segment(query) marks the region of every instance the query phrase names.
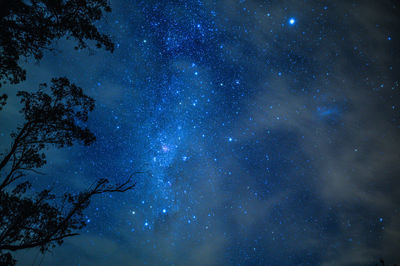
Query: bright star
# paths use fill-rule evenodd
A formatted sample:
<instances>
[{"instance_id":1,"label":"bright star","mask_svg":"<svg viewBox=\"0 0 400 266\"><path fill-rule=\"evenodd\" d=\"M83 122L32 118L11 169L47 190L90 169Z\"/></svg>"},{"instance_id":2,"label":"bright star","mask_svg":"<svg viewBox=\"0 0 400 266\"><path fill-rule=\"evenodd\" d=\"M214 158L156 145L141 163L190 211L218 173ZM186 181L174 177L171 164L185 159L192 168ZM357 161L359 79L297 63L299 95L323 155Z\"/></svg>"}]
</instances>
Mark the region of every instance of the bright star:
<instances>
[{"instance_id":1,"label":"bright star","mask_svg":"<svg viewBox=\"0 0 400 266\"><path fill-rule=\"evenodd\" d=\"M289 24L294 25L295 23L295 19L294 18L290 18L289 23Z\"/></svg>"}]
</instances>

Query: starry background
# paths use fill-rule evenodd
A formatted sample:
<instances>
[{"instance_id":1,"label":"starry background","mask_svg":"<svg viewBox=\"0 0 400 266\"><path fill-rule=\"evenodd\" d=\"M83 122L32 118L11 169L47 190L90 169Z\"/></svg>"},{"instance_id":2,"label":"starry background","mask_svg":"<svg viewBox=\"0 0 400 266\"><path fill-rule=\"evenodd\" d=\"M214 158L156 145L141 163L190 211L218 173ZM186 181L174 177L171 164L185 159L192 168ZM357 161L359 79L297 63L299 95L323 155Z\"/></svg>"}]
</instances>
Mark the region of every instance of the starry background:
<instances>
[{"instance_id":1,"label":"starry background","mask_svg":"<svg viewBox=\"0 0 400 266\"><path fill-rule=\"evenodd\" d=\"M48 52L39 64L27 63L27 82L17 85L18 89L31 89L55 76L67 76L96 100L96 108L90 117L89 126L98 139L90 148L76 145L68 149L49 149L45 176L33 176L39 187L49 185L60 191L84 190L99 177L106 177L114 181L122 180L135 171L145 172L135 176L138 185L134 191L97 197L86 212L87 226L80 236L69 239L64 245L43 256L36 251L23 251L17 254L21 264L64 265L367 265L373 265L383 258L390 263L399 263L400 223L400 157L399 18L399 1L322 1L298 0L288 1L212 0L196 1L125 1L111 0L112 12L99 25L102 31L111 35L117 47L113 54L102 51L74 51L72 43L63 39L53 45L60 51ZM10 131L20 122L18 100L10 95L9 103L3 112L0 135L2 146L8 145Z\"/></svg>"}]
</instances>

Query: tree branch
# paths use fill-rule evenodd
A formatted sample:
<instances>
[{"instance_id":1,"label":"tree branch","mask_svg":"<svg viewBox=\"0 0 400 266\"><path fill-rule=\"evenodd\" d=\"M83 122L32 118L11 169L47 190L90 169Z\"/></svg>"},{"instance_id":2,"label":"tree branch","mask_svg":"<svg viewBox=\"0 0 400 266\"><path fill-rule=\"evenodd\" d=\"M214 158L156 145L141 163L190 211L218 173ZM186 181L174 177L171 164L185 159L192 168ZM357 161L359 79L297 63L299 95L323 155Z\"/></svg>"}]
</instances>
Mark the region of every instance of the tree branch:
<instances>
[{"instance_id":1,"label":"tree branch","mask_svg":"<svg viewBox=\"0 0 400 266\"><path fill-rule=\"evenodd\" d=\"M16 137L10 150L8 154L4 157L0 163L0 170L2 170L7 164L17 149L20 143L21 139L25 138L24 137L24 135L33 121L32 121L25 123L25 124Z\"/></svg>"},{"instance_id":2,"label":"tree branch","mask_svg":"<svg viewBox=\"0 0 400 266\"><path fill-rule=\"evenodd\" d=\"M32 242L18 245L2 245L0 246L0 250L8 250L13 251L30 248L39 247L40 247L51 242L58 241L68 237L79 235L78 233L72 233L70 234L66 234L58 237L52 238L48 240L47 239L40 241L36 242Z\"/></svg>"}]
</instances>

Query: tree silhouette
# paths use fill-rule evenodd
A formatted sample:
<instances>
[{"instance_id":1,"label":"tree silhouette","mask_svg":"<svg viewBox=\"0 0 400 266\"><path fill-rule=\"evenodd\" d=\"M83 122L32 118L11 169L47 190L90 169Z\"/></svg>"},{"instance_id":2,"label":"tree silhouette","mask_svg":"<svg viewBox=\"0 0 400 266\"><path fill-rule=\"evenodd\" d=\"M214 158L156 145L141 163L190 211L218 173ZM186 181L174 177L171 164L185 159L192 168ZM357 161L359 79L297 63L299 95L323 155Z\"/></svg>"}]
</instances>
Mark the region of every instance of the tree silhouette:
<instances>
[{"instance_id":1,"label":"tree silhouette","mask_svg":"<svg viewBox=\"0 0 400 266\"><path fill-rule=\"evenodd\" d=\"M95 136L84 126L88 118L88 114L94 107L94 101L83 93L81 88L71 83L65 78L52 79L51 87L42 83L37 93L19 92L23 106L21 112L26 120L12 135L13 141L8 151L1 156L0 167L1 178L0 187L0 253L6 250L13 251L29 248L38 247L44 252L56 244L62 244L64 238L76 235L75 231L86 225L82 213L88 206L92 197L98 194L110 192L124 192L133 188L135 184L128 177L122 184L110 185L107 179L100 179L87 190L75 194L65 193L58 202L53 200L57 197L48 190L44 190L37 194L27 193L32 184L25 178L28 171L35 171L46 163L46 157L43 150L51 145L59 148L73 145L77 140L85 145L89 145L95 140ZM8 252L0 257L0 262L10 264L14 261Z\"/></svg>"},{"instance_id":2,"label":"tree silhouette","mask_svg":"<svg viewBox=\"0 0 400 266\"><path fill-rule=\"evenodd\" d=\"M17 83L25 79L26 71L19 65L18 60L22 57L34 56L35 59L41 59L43 55L43 50L48 49L52 41L64 37L76 40L77 44L76 49L84 48L88 47L87 40L94 40L97 48L105 47L106 50L113 51L114 45L109 36L99 33L98 29L93 23L101 19L104 11L109 13L111 9L106 0L32 0L28 1L18 0L1 0L0 5L0 46L2 51L0 59L0 79L5 81L5 79L12 83Z\"/></svg>"},{"instance_id":3,"label":"tree silhouette","mask_svg":"<svg viewBox=\"0 0 400 266\"><path fill-rule=\"evenodd\" d=\"M10 252L30 248L39 248L43 252L57 245L61 245L66 237L77 235L77 231L86 225L83 212L89 205L93 196L104 193L115 192L124 192L134 188L135 184L132 179L132 175L119 184L110 184L107 179L101 178L95 182L86 190L82 192L58 194L49 189L38 192L32 189L33 185L29 173L38 173L38 169L46 164L45 149L52 146L58 148L73 145L76 141L88 146L95 141L95 136L86 126L89 113L94 109L94 100L83 93L83 89L70 82L66 77L52 79L49 85L42 83L36 92L17 92L22 107L21 112L25 121L12 133L10 146L4 153L0 153L0 265L12 265L17 263ZM24 80L26 72L19 64L21 58L33 57L38 60L42 59L44 49L50 49L51 42L64 36L77 42L76 49L89 48L87 41L94 41L97 48L104 48L112 52L114 47L109 36L100 33L93 23L100 19L104 11L109 12L110 8L106 0L0 0L0 86L7 83L16 84ZM0 111L6 103L7 95L3 92L0 96Z\"/></svg>"},{"instance_id":4,"label":"tree silhouette","mask_svg":"<svg viewBox=\"0 0 400 266\"><path fill-rule=\"evenodd\" d=\"M12 84L16 84L26 79L26 70L21 67L19 59L33 56L37 61L42 58L44 50L52 50L50 46L53 41L64 37L75 40L77 44L74 49L89 48L87 41L94 41L97 48L104 47L106 50L113 51L114 45L109 36L100 33L94 23L102 18L104 12L110 12L111 9L106 0L0 0L0 86L8 82ZM0 95L0 110L5 104L8 95L4 93Z\"/></svg>"}]
</instances>

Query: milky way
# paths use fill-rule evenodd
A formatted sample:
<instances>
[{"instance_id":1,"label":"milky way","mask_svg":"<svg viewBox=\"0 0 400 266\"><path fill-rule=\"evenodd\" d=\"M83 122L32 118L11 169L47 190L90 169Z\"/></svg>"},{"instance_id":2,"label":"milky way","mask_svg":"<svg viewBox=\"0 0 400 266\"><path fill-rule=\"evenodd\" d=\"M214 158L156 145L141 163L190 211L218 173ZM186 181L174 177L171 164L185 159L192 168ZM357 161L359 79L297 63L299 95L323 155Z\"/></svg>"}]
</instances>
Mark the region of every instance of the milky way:
<instances>
[{"instance_id":1,"label":"milky way","mask_svg":"<svg viewBox=\"0 0 400 266\"><path fill-rule=\"evenodd\" d=\"M89 147L77 146L69 150L54 151L46 171L56 176L57 182L71 190L84 189L100 176L119 182L135 171L136 189L120 195L103 195L93 201L87 212L88 226L81 236L71 239L43 260L44 265L359 265L373 265L383 258L390 263L399 263L400 207L399 180L399 89L398 78L399 54L398 4L394 1L163 1L112 1L113 12L100 24L101 30L113 36L117 49L112 55L96 50L95 55L73 51L69 41L62 40L56 44L62 52L58 54L47 53L40 65L29 66L27 87L54 76L68 75L96 100L96 109L90 116L89 126L97 136L97 142ZM32 263L31 256L21 254L21 261ZM16 116L16 108L9 114Z\"/></svg>"}]
</instances>

